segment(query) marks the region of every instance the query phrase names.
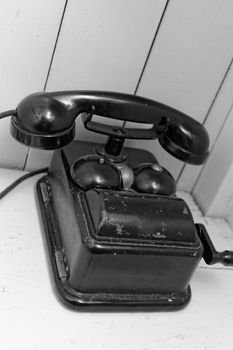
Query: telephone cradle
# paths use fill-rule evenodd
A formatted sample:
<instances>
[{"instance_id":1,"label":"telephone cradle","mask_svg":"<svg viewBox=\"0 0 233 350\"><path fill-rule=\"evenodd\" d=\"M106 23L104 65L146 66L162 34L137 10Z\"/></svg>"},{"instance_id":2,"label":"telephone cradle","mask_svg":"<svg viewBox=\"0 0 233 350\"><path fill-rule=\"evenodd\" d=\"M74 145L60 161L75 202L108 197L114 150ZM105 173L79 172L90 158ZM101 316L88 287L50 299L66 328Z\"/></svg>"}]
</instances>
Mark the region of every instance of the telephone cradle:
<instances>
[{"instance_id":1,"label":"telephone cradle","mask_svg":"<svg viewBox=\"0 0 233 350\"><path fill-rule=\"evenodd\" d=\"M111 92L93 91L63 91L59 92L42 92L29 95L19 103L16 110L3 112L0 117L11 116L11 133L14 138L25 145L37 148L55 150L48 173L37 182L37 192L53 277L59 297L65 305L78 310L171 310L181 308L189 302L191 295L189 282L202 257L207 264L221 263L225 265L233 265L233 252L228 250L221 252L217 252L203 224L194 223L190 209L185 201L176 195L176 182L170 173L159 164L153 154L145 150L123 146L126 139L157 139L162 147L174 157L191 164L203 164L208 157L209 141L207 132L199 122L172 108L152 100L136 96ZM105 144L80 141L74 141L76 117L80 117L87 130L109 136ZM95 115L118 120L137 123L138 127L113 125L95 122ZM140 123L148 124L148 128L140 128Z\"/></svg>"}]
</instances>

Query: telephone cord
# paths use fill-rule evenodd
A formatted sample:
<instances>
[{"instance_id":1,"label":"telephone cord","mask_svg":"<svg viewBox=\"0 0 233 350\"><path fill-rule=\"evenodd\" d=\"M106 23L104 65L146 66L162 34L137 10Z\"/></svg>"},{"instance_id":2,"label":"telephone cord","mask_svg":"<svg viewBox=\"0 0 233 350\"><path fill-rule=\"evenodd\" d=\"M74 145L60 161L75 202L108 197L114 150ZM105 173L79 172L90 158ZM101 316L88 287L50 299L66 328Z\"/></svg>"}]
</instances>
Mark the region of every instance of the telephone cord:
<instances>
[{"instance_id":1,"label":"telephone cord","mask_svg":"<svg viewBox=\"0 0 233 350\"><path fill-rule=\"evenodd\" d=\"M25 180L31 177L42 173L46 173L48 170L47 166L46 168L42 168L34 171L32 171L22 176L16 180L2 191L1 193L0 191L0 199L1 199L5 196L18 185L24 181Z\"/></svg>"}]
</instances>

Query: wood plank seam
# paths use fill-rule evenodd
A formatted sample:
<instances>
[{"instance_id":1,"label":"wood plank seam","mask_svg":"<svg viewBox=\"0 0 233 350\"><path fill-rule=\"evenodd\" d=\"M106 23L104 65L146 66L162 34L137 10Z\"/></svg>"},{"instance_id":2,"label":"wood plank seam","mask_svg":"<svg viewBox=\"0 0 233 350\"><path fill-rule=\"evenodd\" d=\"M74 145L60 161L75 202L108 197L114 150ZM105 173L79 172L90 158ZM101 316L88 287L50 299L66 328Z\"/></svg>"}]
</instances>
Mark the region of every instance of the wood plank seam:
<instances>
[{"instance_id":1,"label":"wood plank seam","mask_svg":"<svg viewBox=\"0 0 233 350\"><path fill-rule=\"evenodd\" d=\"M149 59L154 45L160 29L162 23L168 6L170 0L167 0L162 14L158 25L156 29L155 34L154 36L150 47L144 64L135 89L134 94L135 95L136 95L143 75L147 64Z\"/></svg>"},{"instance_id":2,"label":"wood plank seam","mask_svg":"<svg viewBox=\"0 0 233 350\"><path fill-rule=\"evenodd\" d=\"M233 101L231 105L229 108L228 112L224 121L218 133L214 142L210 148L210 154L211 154L215 147L218 141L221 136L221 134L224 128L226 123L228 120L231 113L230 113L233 107ZM207 165L208 167L208 159L207 162L202 168L197 178L192 190L191 189L191 194L193 194L195 190L195 188L198 184L200 178L203 172L206 168Z\"/></svg>"},{"instance_id":3,"label":"wood plank seam","mask_svg":"<svg viewBox=\"0 0 233 350\"><path fill-rule=\"evenodd\" d=\"M46 90L47 84L49 77L53 61L57 46L57 45L59 38L63 22L65 15L68 2L68 0L66 0L65 3L61 18L57 34L55 41L54 48L52 53L50 62L47 75L46 78L43 90L44 91Z\"/></svg>"},{"instance_id":4,"label":"wood plank seam","mask_svg":"<svg viewBox=\"0 0 233 350\"><path fill-rule=\"evenodd\" d=\"M64 6L63 12L62 13L61 18L58 29L57 35L56 37L54 46L50 61L48 70L45 81L44 88L43 86L43 91L45 91L46 90L47 84L49 77L53 61L57 46L57 45L59 38L63 22L65 15L68 2L68 0L66 0ZM25 170L27 165L30 149L30 147L28 147L23 166L23 169L21 170Z\"/></svg>"},{"instance_id":5,"label":"wood plank seam","mask_svg":"<svg viewBox=\"0 0 233 350\"><path fill-rule=\"evenodd\" d=\"M233 56L221 81L214 97L207 112L202 124L205 125L207 121L211 111L214 105L218 98L220 92L223 87L224 83L231 68L233 63ZM230 107L222 125L217 134L215 139L212 144L210 148L210 155L212 151L214 147L214 146L218 139L222 131L229 116L229 114L232 108L233 102ZM204 164L197 178L193 187L190 192L191 193L193 194L193 192L205 168L206 164ZM177 179L177 185L187 165L185 164L184 164L180 171L180 172Z\"/></svg>"}]
</instances>

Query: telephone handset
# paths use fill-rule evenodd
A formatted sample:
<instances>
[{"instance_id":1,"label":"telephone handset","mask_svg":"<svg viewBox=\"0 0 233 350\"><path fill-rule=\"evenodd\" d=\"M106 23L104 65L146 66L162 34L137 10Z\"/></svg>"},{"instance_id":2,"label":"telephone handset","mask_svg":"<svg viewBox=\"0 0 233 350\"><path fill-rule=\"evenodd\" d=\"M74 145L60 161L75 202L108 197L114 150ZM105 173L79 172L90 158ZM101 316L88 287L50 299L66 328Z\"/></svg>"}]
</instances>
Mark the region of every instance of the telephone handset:
<instances>
[{"instance_id":1,"label":"telephone handset","mask_svg":"<svg viewBox=\"0 0 233 350\"><path fill-rule=\"evenodd\" d=\"M201 258L210 264L219 262L228 265L233 265L233 251L216 252L203 224L194 224L191 212L185 201L176 196L176 184L171 174L159 164L150 152L138 149L123 147L125 139L158 139L161 146L172 155L181 160L193 164L203 164L208 156L209 141L207 131L199 122L176 110L157 102L141 97L118 93L95 91L64 91L62 92L43 92L30 95L21 101L15 111L10 111L0 114L2 118L11 115L11 133L15 139L26 145L38 148L55 150L47 175L38 181L37 190L53 273L58 292L64 303L73 308L85 307L96 309L115 307L123 309L130 307L142 309L171 309L183 307L191 299L189 281ZM75 134L75 120L79 115L82 119L85 129L109 136L105 145L81 141L72 141ZM102 124L93 120L94 115L114 119L139 123L139 128ZM148 129L140 128L140 123L149 124Z\"/></svg>"},{"instance_id":2,"label":"telephone handset","mask_svg":"<svg viewBox=\"0 0 233 350\"><path fill-rule=\"evenodd\" d=\"M177 158L189 163L196 164L202 164L206 159L208 155L209 140L208 135L203 126L195 120L176 110L157 102L141 97L118 93L91 91L71 91L65 92L45 92L33 94L27 97L18 105L16 116L12 118L12 135L21 142L33 147L48 149L53 149L63 146L71 141L74 136L74 122L77 116L84 112L91 116L93 114L114 119L133 122L153 124L152 128L148 130L134 129L130 129L124 128L122 135L119 135L119 129L101 126L97 124L93 124L93 131L99 132L122 138L136 138L149 139L158 138L161 145L170 153ZM89 119L85 127L92 126L92 122Z\"/></svg>"}]
</instances>

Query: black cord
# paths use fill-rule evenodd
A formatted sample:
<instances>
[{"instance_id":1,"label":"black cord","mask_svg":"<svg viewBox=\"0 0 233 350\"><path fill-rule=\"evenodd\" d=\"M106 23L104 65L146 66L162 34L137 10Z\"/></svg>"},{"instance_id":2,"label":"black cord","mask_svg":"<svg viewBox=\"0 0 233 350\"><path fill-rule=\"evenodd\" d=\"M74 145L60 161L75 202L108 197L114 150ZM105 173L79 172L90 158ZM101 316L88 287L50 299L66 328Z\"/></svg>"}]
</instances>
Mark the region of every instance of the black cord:
<instances>
[{"instance_id":1,"label":"black cord","mask_svg":"<svg viewBox=\"0 0 233 350\"><path fill-rule=\"evenodd\" d=\"M0 193L0 199L1 199L12 190L19 184L25 180L33 176L38 174L47 172L48 170L48 168L42 168L28 173L22 176L15 181L1 192Z\"/></svg>"},{"instance_id":2,"label":"black cord","mask_svg":"<svg viewBox=\"0 0 233 350\"><path fill-rule=\"evenodd\" d=\"M16 114L16 110L7 110L9 111L1 112L0 115L0 119L2 119L9 116L15 116Z\"/></svg>"}]
</instances>

